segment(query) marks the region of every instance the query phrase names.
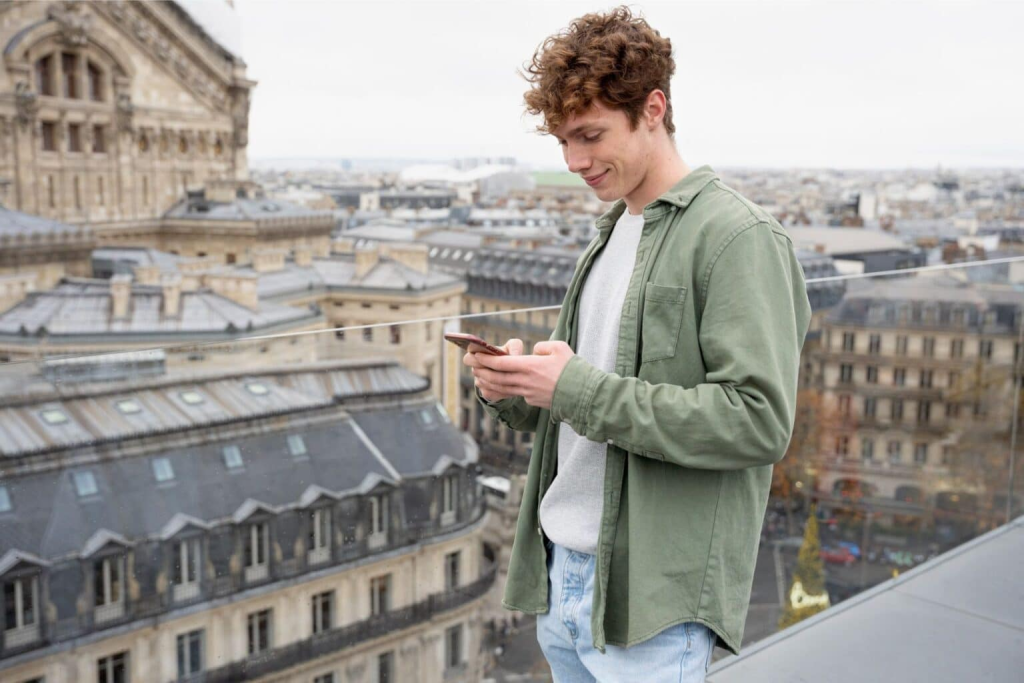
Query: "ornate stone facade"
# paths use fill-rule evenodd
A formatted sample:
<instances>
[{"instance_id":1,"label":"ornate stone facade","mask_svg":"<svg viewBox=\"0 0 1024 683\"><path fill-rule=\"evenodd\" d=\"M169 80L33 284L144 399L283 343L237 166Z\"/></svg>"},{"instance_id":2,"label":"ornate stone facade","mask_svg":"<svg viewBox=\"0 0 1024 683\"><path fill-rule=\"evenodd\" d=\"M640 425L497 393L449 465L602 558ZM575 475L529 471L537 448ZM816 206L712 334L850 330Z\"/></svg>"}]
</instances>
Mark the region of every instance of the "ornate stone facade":
<instances>
[{"instance_id":1,"label":"ornate stone facade","mask_svg":"<svg viewBox=\"0 0 1024 683\"><path fill-rule=\"evenodd\" d=\"M246 180L248 173L246 152L250 93L256 82L246 79L244 61L219 45L174 2L8 2L0 4L0 42L5 47L0 79L0 200L6 207L73 223L91 223L96 230L160 216L184 196L185 188L202 186L209 179Z\"/></svg>"}]
</instances>

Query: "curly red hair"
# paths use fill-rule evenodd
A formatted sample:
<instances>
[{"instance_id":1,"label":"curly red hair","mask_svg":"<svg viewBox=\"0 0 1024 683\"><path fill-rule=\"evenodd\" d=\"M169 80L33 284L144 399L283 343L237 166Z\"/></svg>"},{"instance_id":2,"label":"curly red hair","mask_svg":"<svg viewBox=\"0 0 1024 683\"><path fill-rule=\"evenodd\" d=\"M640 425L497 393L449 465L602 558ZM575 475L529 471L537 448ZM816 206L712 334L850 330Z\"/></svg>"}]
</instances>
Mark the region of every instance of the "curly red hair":
<instances>
[{"instance_id":1,"label":"curly red hair","mask_svg":"<svg viewBox=\"0 0 1024 683\"><path fill-rule=\"evenodd\" d=\"M533 115L543 115L544 122L536 128L541 133L550 134L569 118L586 110L597 99L610 108L623 111L628 117L631 130L636 130L648 95L656 88L665 93L667 104L663 121L670 138L674 133L670 92L670 80L675 68L670 39L663 37L642 18L633 16L627 6L621 5L608 13L589 13L573 21L567 29L545 39L535 52L524 76L534 86L524 94L527 111Z\"/></svg>"}]
</instances>

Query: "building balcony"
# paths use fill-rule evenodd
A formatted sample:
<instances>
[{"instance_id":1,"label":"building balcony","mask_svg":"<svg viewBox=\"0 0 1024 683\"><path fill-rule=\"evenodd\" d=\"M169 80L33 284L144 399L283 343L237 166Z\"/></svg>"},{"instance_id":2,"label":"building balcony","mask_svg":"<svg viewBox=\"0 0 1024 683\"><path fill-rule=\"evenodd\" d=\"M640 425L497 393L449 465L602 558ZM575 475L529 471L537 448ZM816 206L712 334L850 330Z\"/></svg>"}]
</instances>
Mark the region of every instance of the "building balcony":
<instances>
[{"instance_id":1,"label":"building balcony","mask_svg":"<svg viewBox=\"0 0 1024 683\"><path fill-rule=\"evenodd\" d=\"M307 554L307 563L312 566L322 564L330 560L331 554L330 548L326 547L322 547L311 550Z\"/></svg>"},{"instance_id":2,"label":"building balcony","mask_svg":"<svg viewBox=\"0 0 1024 683\"><path fill-rule=\"evenodd\" d=\"M246 584L250 584L263 581L269 578L269 568L267 564L259 564L261 565L247 566L244 571L244 579Z\"/></svg>"},{"instance_id":3,"label":"building balcony","mask_svg":"<svg viewBox=\"0 0 1024 683\"><path fill-rule=\"evenodd\" d=\"M378 550L384 547L388 544L388 534L385 530L381 532L376 532L370 533L367 537L367 547L371 550Z\"/></svg>"},{"instance_id":4,"label":"building balcony","mask_svg":"<svg viewBox=\"0 0 1024 683\"><path fill-rule=\"evenodd\" d=\"M474 582L455 589L430 595L422 601L303 639L262 653L256 658L233 663L203 672L196 680L205 683L216 683L255 680L285 671L293 667L379 637L395 635L481 598L492 588L496 575L496 565L490 564Z\"/></svg>"},{"instance_id":5,"label":"building balcony","mask_svg":"<svg viewBox=\"0 0 1024 683\"><path fill-rule=\"evenodd\" d=\"M172 590L174 602L178 603L194 600L200 596L200 587L198 582L190 582L182 584L175 584Z\"/></svg>"},{"instance_id":6,"label":"building balcony","mask_svg":"<svg viewBox=\"0 0 1024 683\"><path fill-rule=\"evenodd\" d=\"M40 630L38 622L33 624L28 625L17 628L6 630L3 635L3 647L8 650L23 647L37 642L40 638Z\"/></svg>"},{"instance_id":7,"label":"building balcony","mask_svg":"<svg viewBox=\"0 0 1024 683\"><path fill-rule=\"evenodd\" d=\"M125 616L125 605L124 601L117 601L95 608L94 613L94 623L100 624L116 620Z\"/></svg>"}]
</instances>

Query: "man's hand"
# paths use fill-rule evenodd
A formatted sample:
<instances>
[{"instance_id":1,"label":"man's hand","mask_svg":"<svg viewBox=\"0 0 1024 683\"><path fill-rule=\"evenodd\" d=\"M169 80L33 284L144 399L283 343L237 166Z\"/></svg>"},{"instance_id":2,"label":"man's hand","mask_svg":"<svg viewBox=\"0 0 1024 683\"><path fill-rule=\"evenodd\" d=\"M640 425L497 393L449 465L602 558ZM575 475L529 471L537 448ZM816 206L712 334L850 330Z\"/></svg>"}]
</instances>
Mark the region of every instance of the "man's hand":
<instances>
[{"instance_id":1,"label":"man's hand","mask_svg":"<svg viewBox=\"0 0 1024 683\"><path fill-rule=\"evenodd\" d=\"M477 374L477 368L483 367L478 358L484 356L491 356L491 354L481 352L467 351L463 358L464 365L472 368L475 380L475 386L479 388L481 396L492 403L512 396L498 392L491 384L480 378ZM507 341L501 348L505 349L510 355L522 355L524 347L522 340L514 338ZM479 348L471 344L469 348Z\"/></svg>"},{"instance_id":2,"label":"man's hand","mask_svg":"<svg viewBox=\"0 0 1024 683\"><path fill-rule=\"evenodd\" d=\"M529 405L550 410L554 390L562 371L574 353L565 341L546 341L535 344L533 355L522 355L522 341L514 339L505 344L511 356L494 356L482 353L468 354L463 363L472 366L476 384L480 389L481 396L491 401L514 396L522 396Z\"/></svg>"}]
</instances>

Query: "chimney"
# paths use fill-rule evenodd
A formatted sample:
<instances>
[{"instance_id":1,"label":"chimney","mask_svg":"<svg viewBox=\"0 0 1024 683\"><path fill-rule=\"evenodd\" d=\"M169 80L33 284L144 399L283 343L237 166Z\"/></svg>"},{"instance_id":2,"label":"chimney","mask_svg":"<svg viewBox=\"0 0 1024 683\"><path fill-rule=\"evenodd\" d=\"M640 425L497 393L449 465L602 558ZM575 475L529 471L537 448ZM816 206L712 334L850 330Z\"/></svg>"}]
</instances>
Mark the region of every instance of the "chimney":
<instances>
[{"instance_id":1,"label":"chimney","mask_svg":"<svg viewBox=\"0 0 1024 683\"><path fill-rule=\"evenodd\" d=\"M163 317L176 318L180 316L181 298L181 282L182 278L180 274L175 272L161 274L160 283L162 291L163 303Z\"/></svg>"},{"instance_id":2,"label":"chimney","mask_svg":"<svg viewBox=\"0 0 1024 683\"><path fill-rule=\"evenodd\" d=\"M20 273L4 276L0 276L0 311L4 311L26 298L28 293L34 291L37 279L36 273L32 272Z\"/></svg>"},{"instance_id":3,"label":"chimney","mask_svg":"<svg viewBox=\"0 0 1024 683\"><path fill-rule=\"evenodd\" d=\"M353 253L355 241L351 238L341 237L343 238L338 238L332 241L331 246L332 252L341 254L346 253Z\"/></svg>"},{"instance_id":4,"label":"chimney","mask_svg":"<svg viewBox=\"0 0 1024 683\"><path fill-rule=\"evenodd\" d=\"M112 305L112 318L115 320L123 320L128 317L131 294L132 279L130 275L126 274L116 274L111 277L110 286Z\"/></svg>"},{"instance_id":5,"label":"chimney","mask_svg":"<svg viewBox=\"0 0 1024 683\"><path fill-rule=\"evenodd\" d=\"M392 259L423 274L427 274L429 266L428 263L428 249L426 245L420 244L401 243L386 245L385 250L385 254Z\"/></svg>"},{"instance_id":6,"label":"chimney","mask_svg":"<svg viewBox=\"0 0 1024 683\"><path fill-rule=\"evenodd\" d=\"M312 245L297 245L293 251L295 264L303 268L310 267L312 263L314 252Z\"/></svg>"},{"instance_id":7,"label":"chimney","mask_svg":"<svg viewBox=\"0 0 1024 683\"><path fill-rule=\"evenodd\" d=\"M261 248L252 250L252 269L258 273L281 271L284 267L286 250L275 248Z\"/></svg>"},{"instance_id":8,"label":"chimney","mask_svg":"<svg viewBox=\"0 0 1024 683\"><path fill-rule=\"evenodd\" d=\"M329 238L321 238L316 240L312 246L314 258L325 259L330 257L331 253L331 244Z\"/></svg>"},{"instance_id":9,"label":"chimney","mask_svg":"<svg viewBox=\"0 0 1024 683\"><path fill-rule=\"evenodd\" d=\"M231 179L210 179L206 181L204 189L205 199L208 201L222 203L229 203L235 201L239 195L239 183Z\"/></svg>"},{"instance_id":10,"label":"chimney","mask_svg":"<svg viewBox=\"0 0 1024 683\"><path fill-rule=\"evenodd\" d=\"M158 285L160 274L159 266L152 264L147 265L139 265L133 267L133 271L135 280L138 284L147 285Z\"/></svg>"},{"instance_id":11,"label":"chimney","mask_svg":"<svg viewBox=\"0 0 1024 683\"><path fill-rule=\"evenodd\" d=\"M355 250L355 255L356 277L361 278L367 274L377 263L379 259L379 252L378 247L361 247Z\"/></svg>"},{"instance_id":12,"label":"chimney","mask_svg":"<svg viewBox=\"0 0 1024 683\"><path fill-rule=\"evenodd\" d=\"M211 272L204 274L203 279L204 285L215 293L252 310L258 309L258 276L254 274L229 271Z\"/></svg>"}]
</instances>

